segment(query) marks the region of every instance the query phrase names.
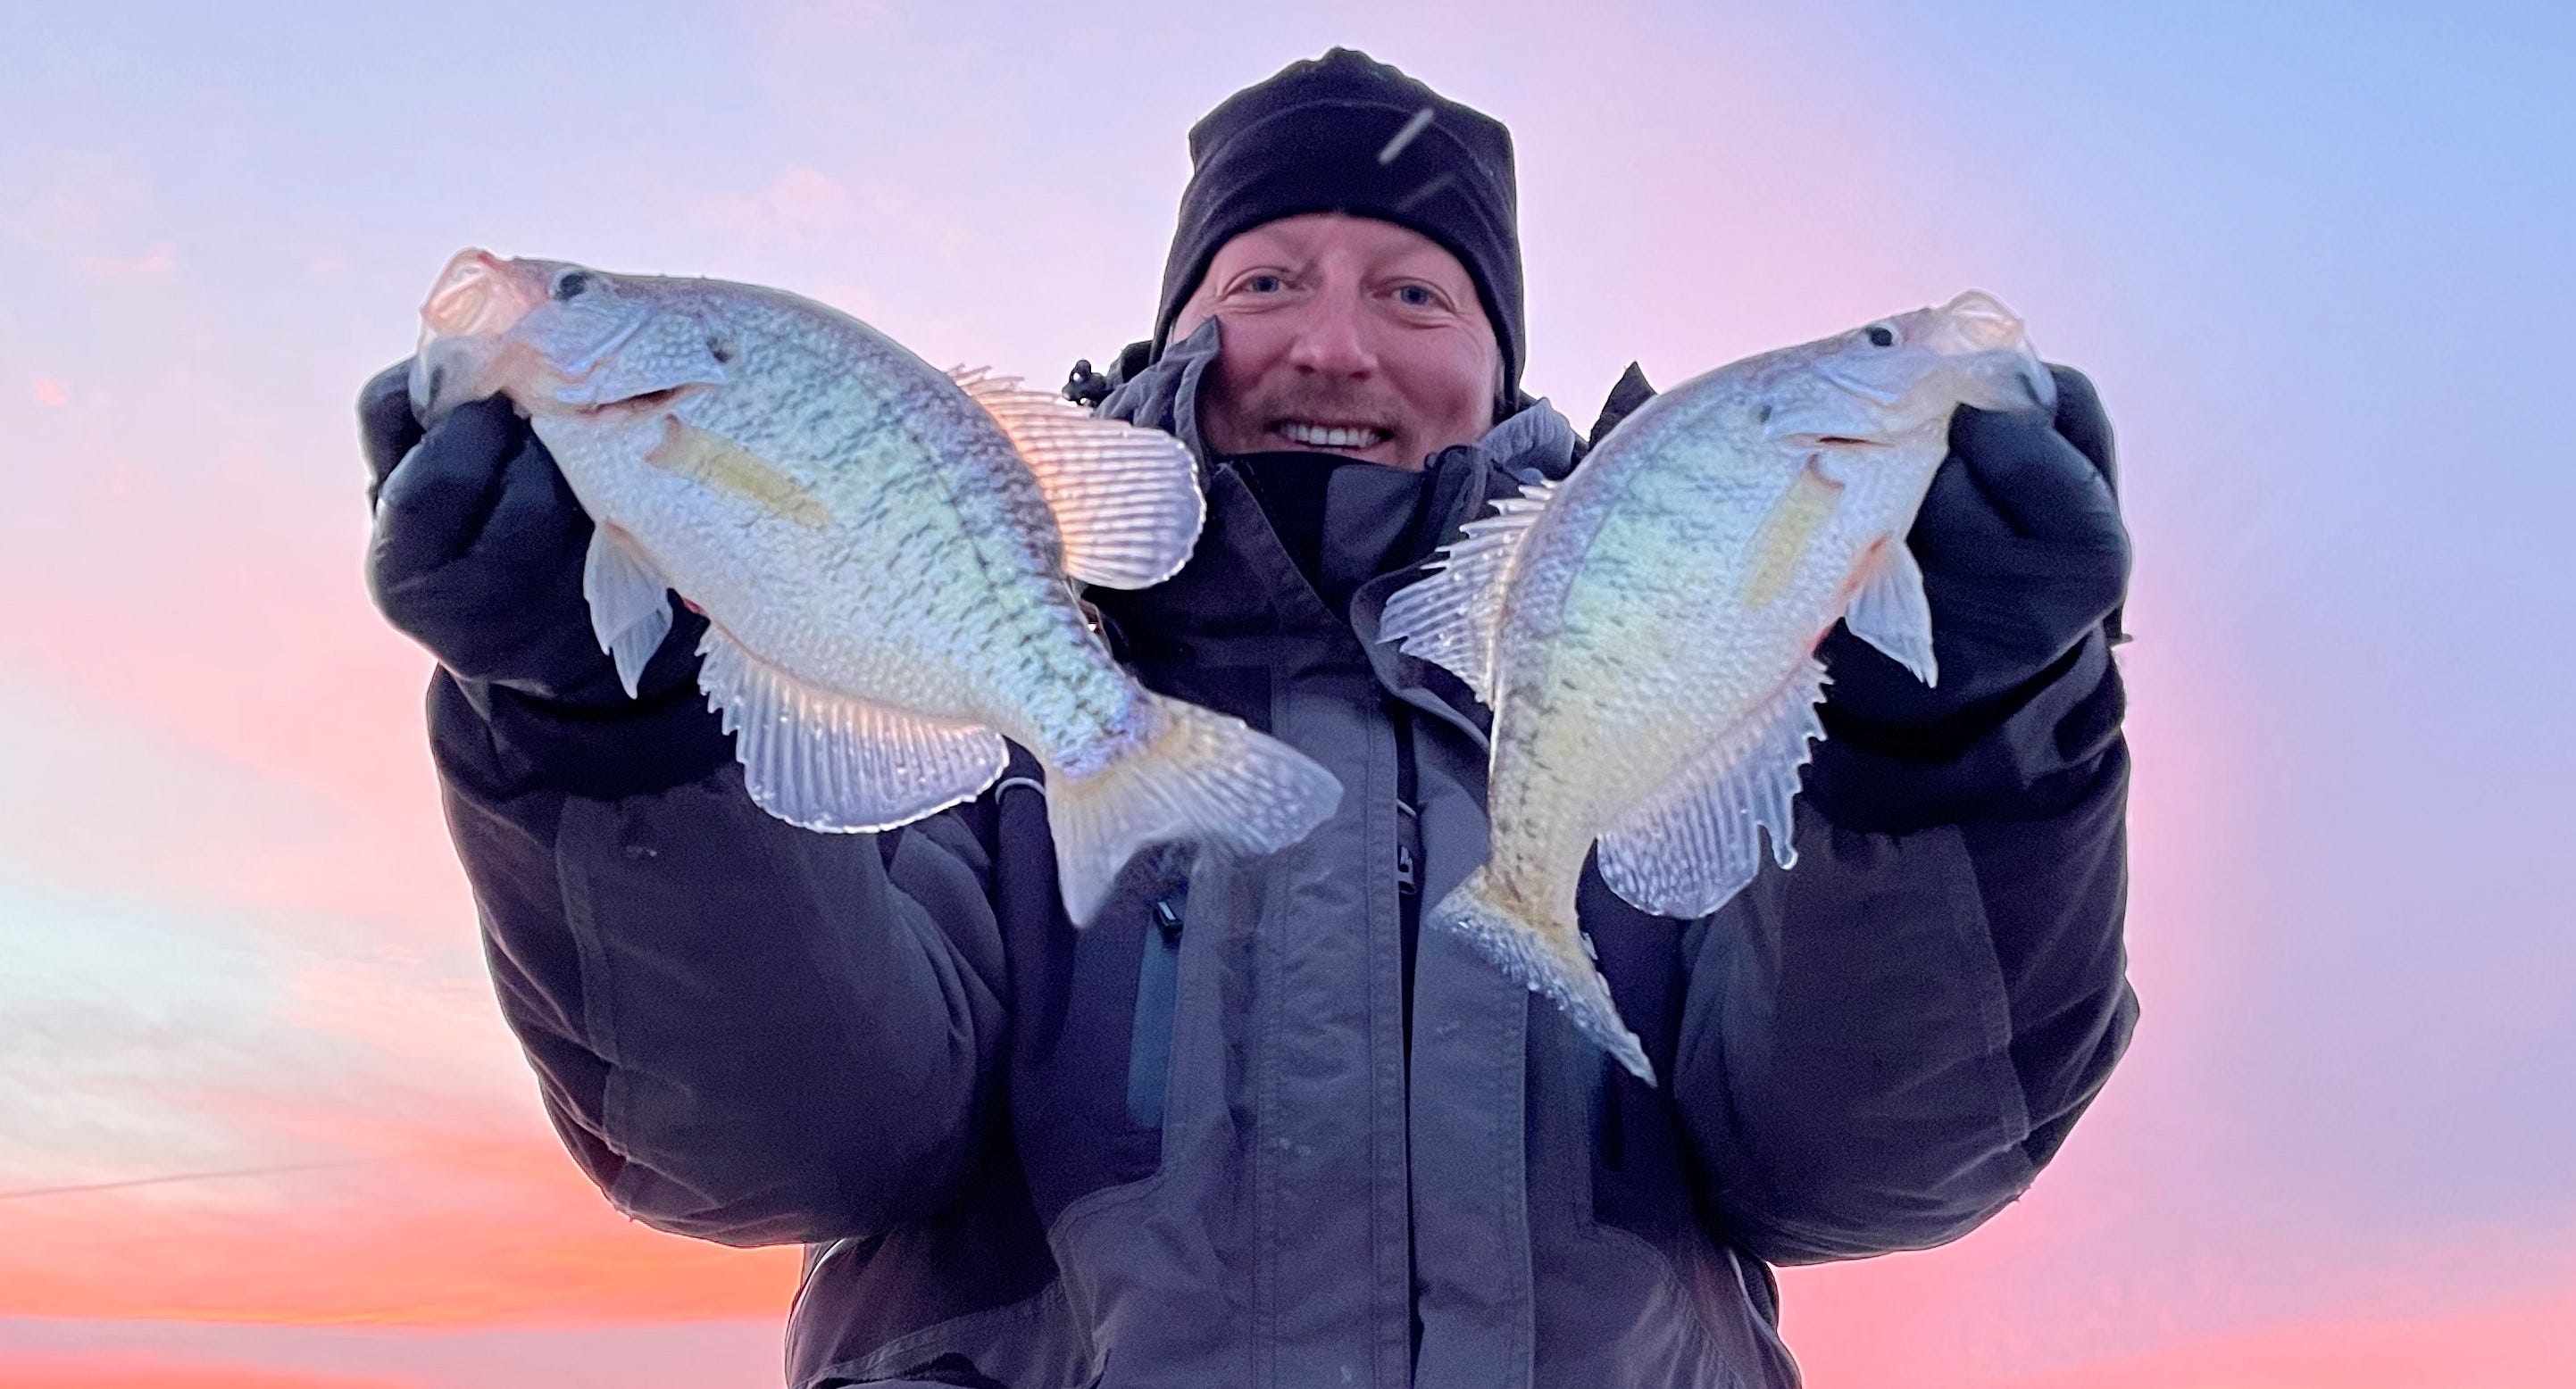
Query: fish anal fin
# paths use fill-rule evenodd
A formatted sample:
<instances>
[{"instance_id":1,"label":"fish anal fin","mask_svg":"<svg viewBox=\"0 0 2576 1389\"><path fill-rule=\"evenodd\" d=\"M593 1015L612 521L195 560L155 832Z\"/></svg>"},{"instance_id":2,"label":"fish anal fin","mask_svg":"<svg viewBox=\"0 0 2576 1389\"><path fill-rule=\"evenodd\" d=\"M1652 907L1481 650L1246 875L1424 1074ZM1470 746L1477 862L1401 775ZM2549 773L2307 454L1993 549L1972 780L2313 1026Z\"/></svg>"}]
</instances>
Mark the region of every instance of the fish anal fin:
<instances>
[{"instance_id":1,"label":"fish anal fin","mask_svg":"<svg viewBox=\"0 0 2576 1389\"><path fill-rule=\"evenodd\" d=\"M583 588L595 635L602 649L610 654L622 685L631 696L638 691L642 672L673 627L666 579L632 536L611 524L597 525L585 557Z\"/></svg>"},{"instance_id":2,"label":"fish anal fin","mask_svg":"<svg viewBox=\"0 0 2576 1389\"><path fill-rule=\"evenodd\" d=\"M1809 656L1767 703L1754 712L1599 839L1599 867L1606 884L1624 900L1654 915L1690 920L1714 912L1755 877L1760 868L1762 831L1769 833L1773 858L1784 869L1796 861L1791 839L1793 801L1811 741L1824 736L1816 710L1825 681L1823 666Z\"/></svg>"},{"instance_id":3,"label":"fish anal fin","mask_svg":"<svg viewBox=\"0 0 2576 1389\"><path fill-rule=\"evenodd\" d=\"M1489 706L1494 697L1496 649L1505 593L1521 545L1552 497L1557 483L1545 481L1526 485L1519 496L1499 499L1494 514L1465 525L1463 537L1434 562L1433 573L1395 593L1387 602L1380 622L1380 640L1397 642L1403 653L1436 664L1458 676Z\"/></svg>"},{"instance_id":4,"label":"fish anal fin","mask_svg":"<svg viewBox=\"0 0 2576 1389\"><path fill-rule=\"evenodd\" d=\"M1195 463L1186 446L1170 434L1096 416L1048 391L1025 389L1018 378L996 376L983 369L957 369L949 375L998 424L1035 477L1058 527L1067 575L1082 582L1123 589L1146 587L1176 574L1191 554L1206 515Z\"/></svg>"},{"instance_id":5,"label":"fish anal fin","mask_svg":"<svg viewBox=\"0 0 2576 1389\"><path fill-rule=\"evenodd\" d=\"M829 524L833 513L818 493L786 471L722 435L688 423L675 416L666 416L664 439L645 454L647 464L692 479L716 491L752 503L780 517L805 526L819 528Z\"/></svg>"},{"instance_id":6,"label":"fish anal fin","mask_svg":"<svg viewBox=\"0 0 2576 1389\"><path fill-rule=\"evenodd\" d=\"M830 833L891 829L967 799L995 781L1007 761L1008 749L1000 735L983 726L939 722L815 687L749 653L721 627L711 625L701 643L700 685L736 740L750 798L770 814L806 828Z\"/></svg>"},{"instance_id":7,"label":"fish anal fin","mask_svg":"<svg viewBox=\"0 0 2576 1389\"><path fill-rule=\"evenodd\" d=\"M1903 540L1889 539L1874 550L1843 620L1853 635L1895 660L1928 687L1937 684L1937 675L1930 612L1921 569Z\"/></svg>"}]
</instances>

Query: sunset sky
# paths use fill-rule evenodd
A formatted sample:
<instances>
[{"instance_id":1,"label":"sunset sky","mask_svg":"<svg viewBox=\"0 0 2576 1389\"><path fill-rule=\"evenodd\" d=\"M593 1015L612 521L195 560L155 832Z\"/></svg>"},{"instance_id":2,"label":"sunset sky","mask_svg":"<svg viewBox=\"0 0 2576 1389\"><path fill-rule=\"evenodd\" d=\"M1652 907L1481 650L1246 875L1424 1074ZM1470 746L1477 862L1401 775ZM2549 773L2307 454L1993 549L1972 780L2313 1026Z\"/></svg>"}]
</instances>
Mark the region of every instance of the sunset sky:
<instances>
[{"instance_id":1,"label":"sunset sky","mask_svg":"<svg viewBox=\"0 0 2576 1389\"><path fill-rule=\"evenodd\" d=\"M1194 118L1232 90L1335 43L1357 44L1510 123L1518 144L1531 321L1528 384L1584 424L1631 358L1658 383L1980 286L2017 308L2045 355L2091 373L2117 426L2138 565L2125 654L2136 765L2130 955L2146 1013L2132 1055L2031 1196L1950 1249L1788 1275L1785 1322L1815 1389L2561 1389L2576 1381L2576 818L2576 233L2576 11L2565 5L1880 4L1304 5L520 4L6 5L0 36L0 583L0 1093L0 1385L12 1389L651 1389L775 1383L793 1253L702 1246L626 1224L560 1154L485 984L469 900L439 823L419 711L429 659L373 616L358 576L366 519L350 401L365 376L411 350L422 293L459 246L783 285L856 313L936 363L982 363L1047 381L1146 332Z\"/></svg>"}]
</instances>

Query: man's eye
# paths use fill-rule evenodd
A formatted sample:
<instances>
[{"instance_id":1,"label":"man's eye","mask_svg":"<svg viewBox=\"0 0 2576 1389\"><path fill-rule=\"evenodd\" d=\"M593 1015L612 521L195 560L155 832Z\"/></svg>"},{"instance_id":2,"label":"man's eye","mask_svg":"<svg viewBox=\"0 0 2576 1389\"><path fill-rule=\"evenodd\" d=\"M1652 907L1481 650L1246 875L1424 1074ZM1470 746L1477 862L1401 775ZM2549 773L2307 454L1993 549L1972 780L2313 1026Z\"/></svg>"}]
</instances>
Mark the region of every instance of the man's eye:
<instances>
[{"instance_id":1,"label":"man's eye","mask_svg":"<svg viewBox=\"0 0 2576 1389\"><path fill-rule=\"evenodd\" d=\"M1396 297L1399 302L1409 307L1422 308L1439 307L1440 299L1436 292L1427 286L1419 284L1409 284L1398 287Z\"/></svg>"},{"instance_id":2,"label":"man's eye","mask_svg":"<svg viewBox=\"0 0 2576 1389\"><path fill-rule=\"evenodd\" d=\"M1239 288L1247 292L1258 294L1267 294L1276 293L1286 288L1284 278L1276 274L1264 273L1249 276L1239 284Z\"/></svg>"}]
</instances>

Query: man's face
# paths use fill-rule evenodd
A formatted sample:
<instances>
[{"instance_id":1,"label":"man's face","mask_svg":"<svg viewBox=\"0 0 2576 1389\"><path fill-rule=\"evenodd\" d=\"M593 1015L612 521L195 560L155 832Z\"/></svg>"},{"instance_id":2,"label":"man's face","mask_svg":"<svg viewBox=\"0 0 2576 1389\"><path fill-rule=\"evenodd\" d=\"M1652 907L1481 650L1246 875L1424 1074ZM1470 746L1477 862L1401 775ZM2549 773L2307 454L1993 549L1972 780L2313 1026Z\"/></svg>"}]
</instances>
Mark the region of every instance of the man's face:
<instances>
[{"instance_id":1,"label":"man's face","mask_svg":"<svg viewBox=\"0 0 2576 1389\"><path fill-rule=\"evenodd\" d=\"M1179 342L1210 317L1222 320L1222 346L1199 405L1206 444L1219 455L1310 449L1415 470L1434 452L1480 438L1492 425L1501 372L1498 343L1467 271L1451 253L1410 228L1328 212L1284 218L1237 235L1222 247L1174 323L1170 340Z\"/></svg>"}]
</instances>

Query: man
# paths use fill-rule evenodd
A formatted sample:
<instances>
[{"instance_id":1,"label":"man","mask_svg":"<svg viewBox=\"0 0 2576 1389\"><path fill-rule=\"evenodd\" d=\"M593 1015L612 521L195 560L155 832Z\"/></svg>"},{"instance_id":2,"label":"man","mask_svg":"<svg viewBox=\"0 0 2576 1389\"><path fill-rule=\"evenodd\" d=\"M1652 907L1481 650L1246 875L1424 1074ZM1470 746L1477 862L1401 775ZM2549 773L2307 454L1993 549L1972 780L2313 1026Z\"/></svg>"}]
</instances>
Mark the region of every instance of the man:
<instances>
[{"instance_id":1,"label":"man","mask_svg":"<svg viewBox=\"0 0 2576 1389\"><path fill-rule=\"evenodd\" d=\"M733 1243L809 1246L787 1344L794 1385L1789 1386L1769 1266L1929 1246L1961 1235L2022 1192L2108 1074L2136 1016L2122 966L2124 744L2110 642L2128 557L2108 485L2108 429L2083 378L2063 371L2057 420L1964 413L1912 541L1927 573L1943 681L1930 691L1843 634L1827 645L1835 680L1795 837L1801 858L1702 922L1649 919L1586 878L1582 915L1601 967L1666 1086L1641 1086L1460 941L1415 922L1483 856L1484 712L1453 680L1374 641L1383 600L1491 497L1576 464L1575 430L1518 389L1524 337L1510 142L1500 125L1359 54L1338 50L1236 95L1200 124L1153 339L1068 392L1181 439L1201 458L1210 517L1190 565L1151 590L1092 593L1107 640L1148 684L1246 719L1321 760L1345 787L1338 813L1301 844L1257 862L1199 866L1168 852L1132 864L1093 925L1076 933L1058 906L1040 781L1026 757L971 803L881 836L812 835L758 812L694 686L688 615L629 700L591 639L578 594L588 524L525 427L499 402L463 408L423 438L390 372L361 401L380 492L369 579L388 618L440 656L429 717L455 839L475 888L495 980L565 1144L618 1208L660 1229ZM1632 367L1594 435L1652 392Z\"/></svg>"}]
</instances>

